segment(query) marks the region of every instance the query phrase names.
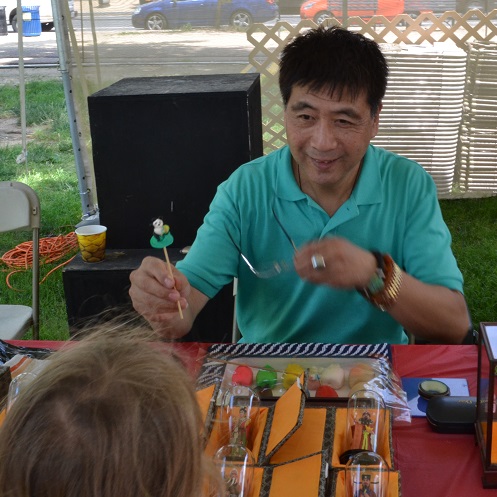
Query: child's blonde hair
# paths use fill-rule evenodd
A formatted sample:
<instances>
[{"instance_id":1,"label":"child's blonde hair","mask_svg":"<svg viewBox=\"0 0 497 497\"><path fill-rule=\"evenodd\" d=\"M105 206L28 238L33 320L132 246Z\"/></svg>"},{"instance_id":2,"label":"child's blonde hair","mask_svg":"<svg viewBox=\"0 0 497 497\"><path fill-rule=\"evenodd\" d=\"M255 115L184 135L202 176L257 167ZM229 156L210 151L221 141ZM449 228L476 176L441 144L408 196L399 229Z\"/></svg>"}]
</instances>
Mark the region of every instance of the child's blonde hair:
<instances>
[{"instance_id":1,"label":"child's blonde hair","mask_svg":"<svg viewBox=\"0 0 497 497\"><path fill-rule=\"evenodd\" d=\"M54 354L46 367L13 405L0 429L0 496L35 497L197 497L201 495L208 467L203 455L202 421L191 378L178 359L161 345L155 346L136 333L127 333L123 336L105 333L98 333Z\"/></svg>"}]
</instances>

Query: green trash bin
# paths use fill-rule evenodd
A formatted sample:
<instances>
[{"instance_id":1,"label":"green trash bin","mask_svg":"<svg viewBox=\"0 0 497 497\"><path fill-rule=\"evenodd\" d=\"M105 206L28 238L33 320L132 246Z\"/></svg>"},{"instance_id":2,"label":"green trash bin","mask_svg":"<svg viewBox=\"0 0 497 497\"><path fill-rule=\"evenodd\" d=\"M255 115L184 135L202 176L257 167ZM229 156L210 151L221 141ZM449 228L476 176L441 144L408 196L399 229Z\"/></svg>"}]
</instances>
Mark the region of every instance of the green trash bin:
<instances>
[{"instance_id":1,"label":"green trash bin","mask_svg":"<svg viewBox=\"0 0 497 497\"><path fill-rule=\"evenodd\" d=\"M39 10L39 6L22 6L23 16L23 23L22 27L23 31L23 36L41 36L41 23Z\"/></svg>"},{"instance_id":2,"label":"green trash bin","mask_svg":"<svg viewBox=\"0 0 497 497\"><path fill-rule=\"evenodd\" d=\"M0 6L0 36L9 34L8 33L7 26L6 13L5 11L6 7L4 6Z\"/></svg>"}]
</instances>

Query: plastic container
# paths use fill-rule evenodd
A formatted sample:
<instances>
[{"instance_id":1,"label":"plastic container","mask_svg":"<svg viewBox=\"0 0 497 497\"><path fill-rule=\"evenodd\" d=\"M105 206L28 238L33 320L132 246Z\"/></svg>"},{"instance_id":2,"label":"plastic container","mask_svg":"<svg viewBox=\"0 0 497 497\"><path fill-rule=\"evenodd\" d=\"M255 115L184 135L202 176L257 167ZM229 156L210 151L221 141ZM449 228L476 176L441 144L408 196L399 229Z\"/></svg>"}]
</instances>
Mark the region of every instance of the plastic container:
<instances>
[{"instance_id":1,"label":"plastic container","mask_svg":"<svg viewBox=\"0 0 497 497\"><path fill-rule=\"evenodd\" d=\"M41 23L39 10L40 6L22 6L23 16L23 23L22 27L23 31L23 36L29 37L30 36L41 36Z\"/></svg>"}]
</instances>

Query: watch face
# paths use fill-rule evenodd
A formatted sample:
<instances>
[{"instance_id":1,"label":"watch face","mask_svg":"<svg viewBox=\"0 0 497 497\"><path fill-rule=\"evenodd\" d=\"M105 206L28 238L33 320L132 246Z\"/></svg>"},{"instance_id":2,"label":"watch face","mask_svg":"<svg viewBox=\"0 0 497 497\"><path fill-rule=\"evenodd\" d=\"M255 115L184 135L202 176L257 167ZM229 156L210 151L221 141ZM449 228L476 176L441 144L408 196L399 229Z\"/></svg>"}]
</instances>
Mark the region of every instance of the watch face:
<instances>
[{"instance_id":1,"label":"watch face","mask_svg":"<svg viewBox=\"0 0 497 497\"><path fill-rule=\"evenodd\" d=\"M433 397L437 397L446 396L450 395L450 389L446 384L441 381L437 380L425 380L420 383L418 387L418 392L420 396L426 399L429 399Z\"/></svg>"}]
</instances>

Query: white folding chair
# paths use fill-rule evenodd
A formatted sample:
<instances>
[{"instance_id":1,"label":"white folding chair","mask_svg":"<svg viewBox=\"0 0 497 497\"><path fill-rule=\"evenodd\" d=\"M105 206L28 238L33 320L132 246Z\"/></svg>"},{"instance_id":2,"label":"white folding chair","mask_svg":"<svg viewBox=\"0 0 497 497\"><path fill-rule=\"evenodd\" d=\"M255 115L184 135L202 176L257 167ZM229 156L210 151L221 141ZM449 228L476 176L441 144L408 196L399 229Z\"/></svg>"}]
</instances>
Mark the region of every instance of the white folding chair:
<instances>
[{"instance_id":1,"label":"white folding chair","mask_svg":"<svg viewBox=\"0 0 497 497\"><path fill-rule=\"evenodd\" d=\"M38 197L34 190L22 183L8 181L0 183L0 233L18 230L32 230L33 253L32 272L32 303L31 307L24 305L12 305L2 304L0 295L0 340L20 339L31 326L33 331L33 339L39 339L39 248L40 206Z\"/></svg>"}]
</instances>

